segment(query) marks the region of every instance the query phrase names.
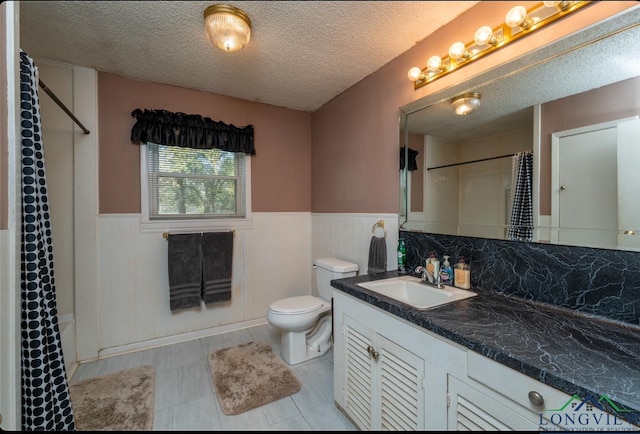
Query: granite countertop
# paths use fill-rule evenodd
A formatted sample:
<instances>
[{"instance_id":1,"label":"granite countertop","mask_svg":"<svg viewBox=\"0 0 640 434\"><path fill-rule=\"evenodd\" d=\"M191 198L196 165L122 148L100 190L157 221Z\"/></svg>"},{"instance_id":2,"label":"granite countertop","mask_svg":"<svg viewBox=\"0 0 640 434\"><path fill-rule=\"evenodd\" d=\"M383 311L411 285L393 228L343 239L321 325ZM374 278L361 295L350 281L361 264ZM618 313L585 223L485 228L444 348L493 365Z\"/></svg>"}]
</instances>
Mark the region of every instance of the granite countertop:
<instances>
[{"instance_id":1,"label":"granite countertop","mask_svg":"<svg viewBox=\"0 0 640 434\"><path fill-rule=\"evenodd\" d=\"M358 283L400 276L396 270L384 273L332 280L331 285L335 288L483 355L570 395L607 397L613 402L601 401L607 411L636 425L640 425L640 328L599 318L575 313L570 310L528 301L496 292L473 288L478 296L422 311L359 286Z\"/></svg>"}]
</instances>

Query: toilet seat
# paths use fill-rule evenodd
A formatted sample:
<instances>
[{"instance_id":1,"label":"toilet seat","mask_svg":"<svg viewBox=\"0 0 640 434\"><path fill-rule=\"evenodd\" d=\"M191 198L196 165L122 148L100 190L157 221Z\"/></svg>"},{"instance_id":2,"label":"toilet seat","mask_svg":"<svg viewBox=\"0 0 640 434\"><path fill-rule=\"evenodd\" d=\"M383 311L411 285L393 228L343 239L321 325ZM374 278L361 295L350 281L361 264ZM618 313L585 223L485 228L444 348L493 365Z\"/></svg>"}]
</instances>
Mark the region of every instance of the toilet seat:
<instances>
[{"instance_id":1,"label":"toilet seat","mask_svg":"<svg viewBox=\"0 0 640 434\"><path fill-rule=\"evenodd\" d=\"M313 296L307 295L305 296L301 296L291 297L279 300L271 304L269 308L272 312L280 314L299 314L310 313L322 309L326 304L320 299Z\"/></svg>"}]
</instances>

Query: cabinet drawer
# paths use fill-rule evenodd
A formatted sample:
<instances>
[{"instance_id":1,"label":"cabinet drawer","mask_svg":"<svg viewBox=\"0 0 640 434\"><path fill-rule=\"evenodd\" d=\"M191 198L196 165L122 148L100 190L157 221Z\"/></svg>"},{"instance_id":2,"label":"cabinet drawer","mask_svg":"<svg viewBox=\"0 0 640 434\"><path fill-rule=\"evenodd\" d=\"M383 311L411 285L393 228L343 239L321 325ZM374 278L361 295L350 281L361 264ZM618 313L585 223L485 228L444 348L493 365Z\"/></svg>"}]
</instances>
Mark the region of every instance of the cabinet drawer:
<instances>
[{"instance_id":1,"label":"cabinet drawer","mask_svg":"<svg viewBox=\"0 0 640 434\"><path fill-rule=\"evenodd\" d=\"M449 403L447 414L447 430L463 431L505 431L509 430L522 431L538 431L539 427L535 422L490 397L484 392L449 375L448 379Z\"/></svg>"},{"instance_id":2,"label":"cabinet drawer","mask_svg":"<svg viewBox=\"0 0 640 434\"><path fill-rule=\"evenodd\" d=\"M515 370L474 352L468 351L467 356L468 369L467 374L469 381L486 388L485 393L500 401L529 420L538 424L541 430L600 431L636 431L640 428L630 424L626 421L599 409L593 397L585 397L578 394L570 395L540 382ZM537 392L544 400L543 405L534 405L528 397L530 391Z\"/></svg>"},{"instance_id":3,"label":"cabinet drawer","mask_svg":"<svg viewBox=\"0 0 640 434\"><path fill-rule=\"evenodd\" d=\"M560 408L571 396L559 390L544 384L528 376L473 351L467 351L468 377L487 386L537 415L546 410ZM537 392L544 400L543 405L534 405L529 398L529 392Z\"/></svg>"}]
</instances>

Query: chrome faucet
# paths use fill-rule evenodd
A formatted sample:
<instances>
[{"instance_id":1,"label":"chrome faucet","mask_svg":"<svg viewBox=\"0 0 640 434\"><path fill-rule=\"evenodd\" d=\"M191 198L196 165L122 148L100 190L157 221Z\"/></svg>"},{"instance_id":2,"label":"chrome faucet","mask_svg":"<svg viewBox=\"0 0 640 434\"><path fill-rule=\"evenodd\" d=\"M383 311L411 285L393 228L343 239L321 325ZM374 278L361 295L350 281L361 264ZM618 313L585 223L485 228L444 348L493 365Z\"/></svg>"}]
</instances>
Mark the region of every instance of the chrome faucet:
<instances>
[{"instance_id":1,"label":"chrome faucet","mask_svg":"<svg viewBox=\"0 0 640 434\"><path fill-rule=\"evenodd\" d=\"M437 288L443 289L444 285L440 281L439 276L435 276L431 273L423 266L417 266L414 272L420 274L421 278L421 283Z\"/></svg>"}]
</instances>

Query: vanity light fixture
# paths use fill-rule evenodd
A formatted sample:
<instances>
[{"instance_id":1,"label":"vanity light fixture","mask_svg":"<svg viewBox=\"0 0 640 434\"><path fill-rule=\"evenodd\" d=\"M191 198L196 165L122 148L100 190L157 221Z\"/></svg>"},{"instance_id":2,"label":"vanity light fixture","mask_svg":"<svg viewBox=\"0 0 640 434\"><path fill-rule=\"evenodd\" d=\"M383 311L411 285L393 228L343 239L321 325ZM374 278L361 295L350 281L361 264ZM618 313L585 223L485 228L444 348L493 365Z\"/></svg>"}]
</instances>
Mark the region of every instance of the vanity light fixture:
<instances>
[{"instance_id":1,"label":"vanity light fixture","mask_svg":"<svg viewBox=\"0 0 640 434\"><path fill-rule=\"evenodd\" d=\"M573 1L543 1L544 5L548 7L556 7L561 10L564 10L570 7L575 3L577 2Z\"/></svg>"},{"instance_id":2,"label":"vanity light fixture","mask_svg":"<svg viewBox=\"0 0 640 434\"><path fill-rule=\"evenodd\" d=\"M489 26L482 26L475 32L474 37L474 41L477 45L481 46L486 45L491 45L493 46L500 42L499 38L495 36L493 29Z\"/></svg>"},{"instance_id":3,"label":"vanity light fixture","mask_svg":"<svg viewBox=\"0 0 640 434\"><path fill-rule=\"evenodd\" d=\"M465 116L470 114L474 112L480 105L480 101L481 95L475 92L470 92L454 97L451 102L453 108L456 115Z\"/></svg>"},{"instance_id":4,"label":"vanity light fixture","mask_svg":"<svg viewBox=\"0 0 640 434\"><path fill-rule=\"evenodd\" d=\"M430 57L427 62L427 67L428 71L437 73L443 71L447 69L446 65L439 56L435 56Z\"/></svg>"},{"instance_id":5,"label":"vanity light fixture","mask_svg":"<svg viewBox=\"0 0 640 434\"><path fill-rule=\"evenodd\" d=\"M416 66L409 70L408 77L414 84L415 90L462 67L480 58L509 44L526 35L536 31L594 2L588 1L543 1L528 9L523 6L515 6L508 11L505 17L504 23L494 28L486 25L476 30L473 41L466 44L459 42L452 44L446 57L432 56L427 60L427 66L422 69Z\"/></svg>"},{"instance_id":6,"label":"vanity light fixture","mask_svg":"<svg viewBox=\"0 0 640 434\"><path fill-rule=\"evenodd\" d=\"M453 43L449 49L449 57L454 60L458 61L461 59L466 59L470 57L470 53L466 49L465 44L461 42Z\"/></svg>"},{"instance_id":7,"label":"vanity light fixture","mask_svg":"<svg viewBox=\"0 0 640 434\"><path fill-rule=\"evenodd\" d=\"M532 19L528 16L528 12L524 6L516 6L509 10L505 18L505 22L509 27L514 28L521 27L519 28L526 29L532 26L534 23Z\"/></svg>"},{"instance_id":8,"label":"vanity light fixture","mask_svg":"<svg viewBox=\"0 0 640 434\"><path fill-rule=\"evenodd\" d=\"M419 67L412 67L408 72L408 77L411 81L415 81L426 78L425 77L425 76L422 72Z\"/></svg>"},{"instance_id":9,"label":"vanity light fixture","mask_svg":"<svg viewBox=\"0 0 640 434\"><path fill-rule=\"evenodd\" d=\"M206 8L204 12L204 29L210 41L218 48L226 52L233 52L243 49L248 42L251 36L251 21L248 15L243 11L233 6L221 4L216 4Z\"/></svg>"}]
</instances>

